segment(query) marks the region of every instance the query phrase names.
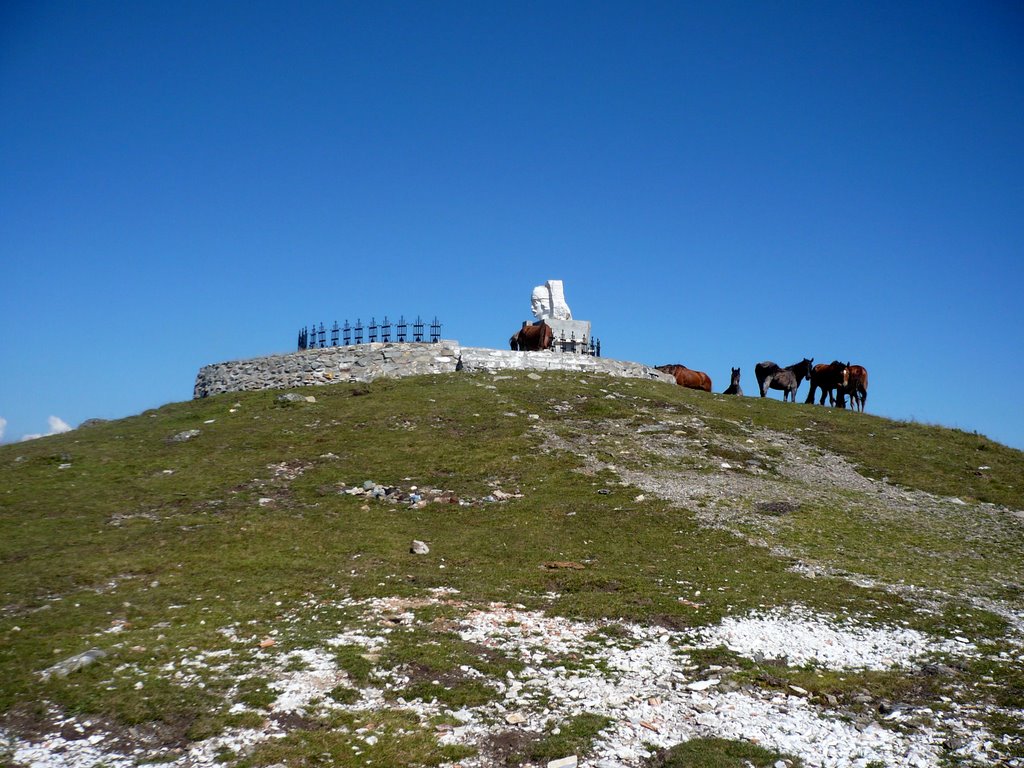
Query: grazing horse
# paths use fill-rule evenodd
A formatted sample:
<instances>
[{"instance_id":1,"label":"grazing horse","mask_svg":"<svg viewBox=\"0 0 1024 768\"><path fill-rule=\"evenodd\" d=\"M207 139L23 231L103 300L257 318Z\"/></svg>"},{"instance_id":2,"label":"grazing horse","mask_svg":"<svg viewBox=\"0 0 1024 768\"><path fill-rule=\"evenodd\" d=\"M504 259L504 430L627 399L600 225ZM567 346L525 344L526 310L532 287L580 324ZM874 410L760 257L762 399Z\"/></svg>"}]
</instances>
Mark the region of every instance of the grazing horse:
<instances>
[{"instance_id":1,"label":"grazing horse","mask_svg":"<svg viewBox=\"0 0 1024 768\"><path fill-rule=\"evenodd\" d=\"M742 396L743 392L740 383L740 368L731 368L731 382L728 388L722 393L728 395L733 395Z\"/></svg>"},{"instance_id":2,"label":"grazing horse","mask_svg":"<svg viewBox=\"0 0 1024 768\"><path fill-rule=\"evenodd\" d=\"M769 388L782 390L784 394L784 403L789 397L794 403L798 387L804 378L810 378L813 365L813 359L804 358L801 362L782 368L770 361L759 362L755 367L755 374L759 384L760 396L765 398Z\"/></svg>"},{"instance_id":3,"label":"grazing horse","mask_svg":"<svg viewBox=\"0 0 1024 768\"><path fill-rule=\"evenodd\" d=\"M805 402L811 405L814 401L816 390L821 389L820 404L823 406L827 395L831 406L836 404L835 392L846 388L848 381L848 365L835 360L828 364L819 364L814 366L809 377L810 390Z\"/></svg>"},{"instance_id":4,"label":"grazing horse","mask_svg":"<svg viewBox=\"0 0 1024 768\"><path fill-rule=\"evenodd\" d=\"M523 327L510 338L509 342L511 351L540 351L550 349L553 343L554 337L553 331L550 325L543 321L537 324L530 324L524 320Z\"/></svg>"},{"instance_id":5,"label":"grazing horse","mask_svg":"<svg viewBox=\"0 0 1024 768\"><path fill-rule=\"evenodd\" d=\"M675 364L656 366L657 370L670 374L675 378L677 385L689 388L698 389L708 392L712 391L712 383L710 377L704 372L689 369L683 365Z\"/></svg>"},{"instance_id":6,"label":"grazing horse","mask_svg":"<svg viewBox=\"0 0 1024 768\"><path fill-rule=\"evenodd\" d=\"M840 407L845 407L844 395L850 394L852 408L863 412L866 404L868 384L868 372L863 366L853 365L847 364L848 378L847 383L839 391L839 401Z\"/></svg>"}]
</instances>

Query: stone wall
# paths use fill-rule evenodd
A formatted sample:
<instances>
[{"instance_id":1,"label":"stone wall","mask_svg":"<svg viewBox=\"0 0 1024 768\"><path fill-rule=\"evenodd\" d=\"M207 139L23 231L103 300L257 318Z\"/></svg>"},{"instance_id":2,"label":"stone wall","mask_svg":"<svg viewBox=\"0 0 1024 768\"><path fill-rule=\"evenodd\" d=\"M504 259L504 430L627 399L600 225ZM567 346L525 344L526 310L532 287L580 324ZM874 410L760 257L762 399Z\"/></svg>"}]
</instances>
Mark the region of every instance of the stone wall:
<instances>
[{"instance_id":1,"label":"stone wall","mask_svg":"<svg viewBox=\"0 0 1024 768\"><path fill-rule=\"evenodd\" d=\"M377 343L312 349L286 354L213 364L199 370L194 389L194 399L229 392L370 381L382 377L397 377L459 371L540 370L565 370L602 373L614 376L653 379L674 383L673 377L637 363L554 352L517 352L483 348L463 347L456 341L443 340L437 343Z\"/></svg>"}]
</instances>

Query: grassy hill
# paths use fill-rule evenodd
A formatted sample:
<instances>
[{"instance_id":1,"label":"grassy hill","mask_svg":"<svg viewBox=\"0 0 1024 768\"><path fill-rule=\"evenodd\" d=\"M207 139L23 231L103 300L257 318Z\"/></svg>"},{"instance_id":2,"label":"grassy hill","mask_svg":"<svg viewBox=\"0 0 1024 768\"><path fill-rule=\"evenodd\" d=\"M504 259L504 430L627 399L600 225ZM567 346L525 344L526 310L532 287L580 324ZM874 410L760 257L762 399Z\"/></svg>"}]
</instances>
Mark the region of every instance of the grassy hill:
<instances>
[{"instance_id":1,"label":"grassy hill","mask_svg":"<svg viewBox=\"0 0 1024 768\"><path fill-rule=\"evenodd\" d=\"M670 725L644 720L625 758L601 751L619 716L603 702L563 701L545 674L568 686L571 673L620 679L601 649L637 650L656 635L691 681L715 677L715 691L753 701L783 699L825 721L934 744L933 764L995 764L1023 760L1024 651L1021 640L1024 582L1024 455L974 434L818 407L696 393L660 383L556 373L496 375L457 374L298 390L316 401L282 401L277 391L222 395L0 449L0 761L23 765L49 739L48 757L95 754L94 764L363 765L539 765L568 755L644 766L816 764L814 754L720 732L697 716L687 743L672 747ZM731 618L782 616L794 610L840 627L904 632L928 639L935 652L908 665L835 668L696 640ZM503 633L526 635L557 619L568 629L587 627L577 646L531 656ZM106 654L71 674L41 673L92 648ZM467 627L501 610L503 618L480 640ZM668 684L644 706L684 705ZM509 697L515 679L540 691L533 699ZM413 539L429 544L429 554L410 554Z\"/></svg>"}]
</instances>

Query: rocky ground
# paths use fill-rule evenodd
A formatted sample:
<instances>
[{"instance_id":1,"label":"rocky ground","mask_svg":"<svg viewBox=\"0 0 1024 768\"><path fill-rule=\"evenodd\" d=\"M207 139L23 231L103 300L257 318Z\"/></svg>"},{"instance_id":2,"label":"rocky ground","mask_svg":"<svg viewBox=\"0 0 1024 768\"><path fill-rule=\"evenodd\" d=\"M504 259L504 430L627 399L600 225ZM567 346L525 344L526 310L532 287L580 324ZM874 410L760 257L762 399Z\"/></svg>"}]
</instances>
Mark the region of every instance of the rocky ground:
<instances>
[{"instance_id":1,"label":"rocky ground","mask_svg":"<svg viewBox=\"0 0 1024 768\"><path fill-rule=\"evenodd\" d=\"M569 451L581 459L587 472L611 471L624 483L695 512L705 525L725 530L783 556L799 560L795 567L806 573L836 575L860 585L879 585L924 602L928 597L915 588L836 567L823 558L811 560L771 539L782 525L788 513L798 510L801 504L832 505L838 510L855 504L859 513L882 524L895 519L941 520L944 528L955 529L965 539L984 541L996 532L1021 528L1024 512L992 504L968 505L960 499L900 487L883 478L868 479L842 456L800 440L799 436L733 424L741 434L730 438L710 429L700 418L690 416L637 429L627 424L609 422L590 428L556 432L545 430L544 440L547 450ZM1015 642L1024 642L1024 617L1015 605L968 593L956 595L1001 616L1015 628ZM938 592L937 599L949 597Z\"/></svg>"},{"instance_id":2,"label":"rocky ground","mask_svg":"<svg viewBox=\"0 0 1024 768\"><path fill-rule=\"evenodd\" d=\"M612 621L580 622L511 604L464 604L455 590L439 589L422 599L313 599L308 606L283 606L283 624L304 620L310 610L343 609L356 618L320 647L282 653L275 638L253 634L244 626L219 627L232 646L221 652L192 654L186 650L162 672L184 685L202 685L207 675L236 675L233 711L256 713L261 725L235 729L166 754L105 727L104 721L51 714L48 726L34 736L6 739L9 764L42 768L124 767L153 764L187 767L217 764L284 736L318 711L374 712L390 708L410 712L444 744L469 745L476 753L450 765L472 768L503 764L532 738L558 731L559 724L587 712L607 719L591 752L551 761L550 765L601 768L641 768L663 749L699 736L744 740L816 766L1024 765L983 727L984 706L944 699L928 704L815 696L799 685L753 685L739 674L741 659L830 672L899 670L918 675L945 675L951 666L987 653L966 637L940 639L900 626L820 614L799 605L729 617L716 626L687 630ZM740 426L728 438L689 415L640 427L618 421L555 430L539 420L535 427L546 451L568 452L581 459L584 472L614 477L637 490L636 503L651 495L696 512L704 525L727 530L794 560L794 569L884 586L918 601L924 611L945 597L939 592L924 593L786 547L775 535L791 512L805 504L855 505L881 520L901 514L953 519L966 533L1022 524L1016 511L972 505L866 478L841 457L806 443L799 436ZM467 663L459 671L460 681L478 679L496 693L488 703L451 709L439 697L392 698L389 691L406 689L416 669L378 666L381 654L397 637L438 620L422 615L423 608L444 608L446 629L485 653L488 648L521 663L496 681ZM426 506L444 492L355 484L341 492L374 501ZM1017 632L996 662L1024 663L1023 621L1013 605L987 596L964 596L1008 619ZM239 690L247 675L272 678L272 698L261 708L242 703ZM356 680L337 662L336 649L357 647L372 669L366 680ZM353 750L368 757L390 731L365 727L353 732ZM286 482L301 474L303 467L283 464L272 469L272 480ZM475 499L445 498L448 503L475 504L503 503L514 493ZM733 661L709 663L701 652L726 648ZM699 608L701 595L680 586L679 602ZM457 681L440 679L426 682L442 688ZM341 686L351 694L332 696ZM793 762L780 756L779 768Z\"/></svg>"},{"instance_id":3,"label":"rocky ground","mask_svg":"<svg viewBox=\"0 0 1024 768\"><path fill-rule=\"evenodd\" d=\"M639 766L657 750L701 735L742 739L801 758L808 766L932 766L945 756L998 765L1000 751L970 711L942 712L928 708L891 707L870 717L851 717L837 708L810 700L807 691L796 686L778 692L730 683L732 668L694 663L691 652L723 645L746 658L786 657L790 664L813 663L830 670L914 668L936 653L965 657L978 652L966 638L939 644L914 631L896 627L881 629L812 614L801 609L735 618L707 630L685 635L658 627L572 621L497 603L479 609L460 604L456 595L441 589L427 601L377 600L347 605L363 611L364 627L332 637L324 647L277 656L263 638L246 635L242 627L222 628L239 647L267 646L252 659L257 670L273 675L275 696L260 727L234 730L165 757L162 764L180 766L214 765L224 753L243 752L259 743L281 737L311 708L371 710L397 705L416 714L423 724L444 713L455 719L437 727L442 742L473 745L481 754L461 761L463 768L500 764L510 733L524 740L584 711L608 717L611 725L600 734L594 754L578 763L603 768ZM526 666L495 684L501 697L491 704L449 711L436 701L386 701L386 690L408 683L403 670L377 670L351 703L337 703L328 694L338 686L352 682L333 660L332 647L359 645L371 659L395 636L418 622L412 609L433 603L462 610L454 630L464 639L521 659ZM158 756L141 746L122 752L123 742L95 722L63 718L53 721L53 732L11 744L13 765L80 767L102 765L114 768L155 763ZM187 684L200 685L205 675L229 668L235 655L231 651L183 657L164 671ZM385 736L368 729L357 737L369 748Z\"/></svg>"}]
</instances>

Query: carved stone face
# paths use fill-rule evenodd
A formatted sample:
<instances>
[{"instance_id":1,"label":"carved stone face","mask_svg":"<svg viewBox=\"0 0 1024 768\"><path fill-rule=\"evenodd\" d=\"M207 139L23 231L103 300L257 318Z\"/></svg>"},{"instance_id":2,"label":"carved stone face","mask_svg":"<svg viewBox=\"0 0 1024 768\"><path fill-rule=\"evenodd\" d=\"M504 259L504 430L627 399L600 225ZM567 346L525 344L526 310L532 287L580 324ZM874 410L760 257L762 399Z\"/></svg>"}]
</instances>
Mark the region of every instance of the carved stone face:
<instances>
[{"instance_id":1,"label":"carved stone face","mask_svg":"<svg viewBox=\"0 0 1024 768\"><path fill-rule=\"evenodd\" d=\"M546 285L534 287L531 299L531 309L533 316L540 320L552 317L552 303L550 291Z\"/></svg>"},{"instance_id":2,"label":"carved stone face","mask_svg":"<svg viewBox=\"0 0 1024 768\"><path fill-rule=\"evenodd\" d=\"M553 319L572 320L572 313L565 301L562 280L549 280L545 284L534 288L531 299L531 311L538 320L547 319Z\"/></svg>"}]
</instances>

